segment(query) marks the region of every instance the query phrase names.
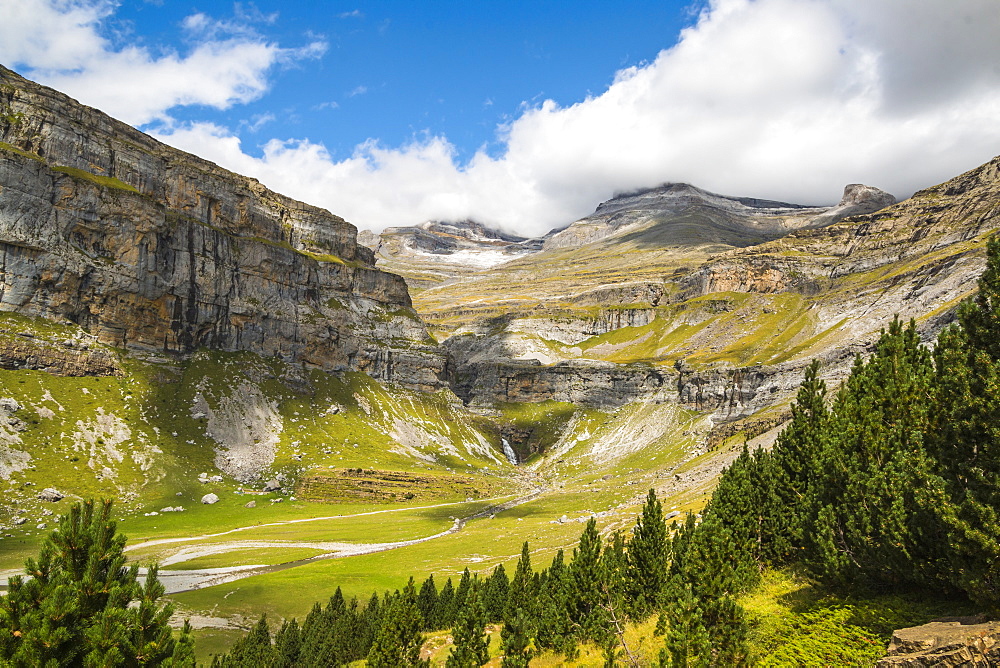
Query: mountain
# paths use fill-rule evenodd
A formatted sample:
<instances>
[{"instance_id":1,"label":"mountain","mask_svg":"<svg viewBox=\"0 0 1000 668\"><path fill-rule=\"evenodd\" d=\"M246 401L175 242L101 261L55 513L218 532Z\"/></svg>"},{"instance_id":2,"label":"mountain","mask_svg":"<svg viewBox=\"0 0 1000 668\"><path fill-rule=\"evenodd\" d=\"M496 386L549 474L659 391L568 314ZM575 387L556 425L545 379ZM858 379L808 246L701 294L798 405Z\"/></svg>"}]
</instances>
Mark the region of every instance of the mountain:
<instances>
[{"instance_id":1,"label":"mountain","mask_svg":"<svg viewBox=\"0 0 1000 668\"><path fill-rule=\"evenodd\" d=\"M854 183L846 187L841 201L836 207L816 207L744 197L729 197L712 193L685 183L668 183L658 187L619 195L599 205L595 213L554 234L544 242L544 248L550 249L582 246L615 235L624 241L635 240L651 245L683 247L699 246L720 247L742 247L780 236L794 230L828 225L851 215L872 212L896 202L894 196L872 187Z\"/></svg>"},{"instance_id":2,"label":"mountain","mask_svg":"<svg viewBox=\"0 0 1000 668\"><path fill-rule=\"evenodd\" d=\"M386 228L378 235L364 230L359 237L363 243L374 251L379 268L404 276L411 291L416 292L462 276L519 258L540 250L543 243L543 239L529 239L495 230L474 221L451 223L429 221L416 226Z\"/></svg>"},{"instance_id":3,"label":"mountain","mask_svg":"<svg viewBox=\"0 0 1000 668\"><path fill-rule=\"evenodd\" d=\"M357 228L328 212L274 193L258 182L172 148L63 95L0 68L0 183L4 189L0 205L0 276L3 311L80 325L99 342L142 353L182 357L202 348L253 352L327 370L365 369L374 377L423 389L439 389L446 360L435 347L426 344L426 331L413 311L405 284L399 277L376 269L372 252L356 243Z\"/></svg>"},{"instance_id":4,"label":"mountain","mask_svg":"<svg viewBox=\"0 0 1000 668\"><path fill-rule=\"evenodd\" d=\"M654 488L669 512L700 511L721 470L747 446L767 447L778 434L807 363L819 358L822 376L834 387L896 314L913 319L926 340L947 324L983 269L985 241L1000 225L1000 158L898 203L878 189L851 184L835 207L814 207L715 194L681 183L615 196L589 216L538 239L523 239L471 222L432 222L362 235L344 219L161 143L57 92L0 69L0 486L0 568L13 568L36 542L49 516L75 499L113 495L133 541L131 558L163 561L178 579L178 603L233 624L266 609L274 618L300 616L343 584L346 596L403 584L415 568L457 577L466 567L482 572L513 560L525 539L546 558L578 537L580 520L597 517L602 531L629 530L647 489Z\"/></svg>"}]
</instances>

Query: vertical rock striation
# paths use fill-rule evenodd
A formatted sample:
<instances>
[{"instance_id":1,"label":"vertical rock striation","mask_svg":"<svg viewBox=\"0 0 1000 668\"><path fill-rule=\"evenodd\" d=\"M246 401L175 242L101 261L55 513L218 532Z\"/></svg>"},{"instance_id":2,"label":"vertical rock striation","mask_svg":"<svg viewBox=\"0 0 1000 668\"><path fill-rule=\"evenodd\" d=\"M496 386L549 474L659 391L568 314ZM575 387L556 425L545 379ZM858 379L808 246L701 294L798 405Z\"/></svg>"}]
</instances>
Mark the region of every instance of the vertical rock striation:
<instances>
[{"instance_id":1,"label":"vertical rock striation","mask_svg":"<svg viewBox=\"0 0 1000 668\"><path fill-rule=\"evenodd\" d=\"M26 80L0 66L0 310L80 324L102 342L136 351L184 356L200 348L246 350L328 370L360 369L379 379L423 390L442 387L447 357L429 340L423 324L413 311L405 283L400 277L375 269L373 252L357 243L357 228L329 212L277 194L256 181L175 149L62 94Z\"/></svg>"}]
</instances>

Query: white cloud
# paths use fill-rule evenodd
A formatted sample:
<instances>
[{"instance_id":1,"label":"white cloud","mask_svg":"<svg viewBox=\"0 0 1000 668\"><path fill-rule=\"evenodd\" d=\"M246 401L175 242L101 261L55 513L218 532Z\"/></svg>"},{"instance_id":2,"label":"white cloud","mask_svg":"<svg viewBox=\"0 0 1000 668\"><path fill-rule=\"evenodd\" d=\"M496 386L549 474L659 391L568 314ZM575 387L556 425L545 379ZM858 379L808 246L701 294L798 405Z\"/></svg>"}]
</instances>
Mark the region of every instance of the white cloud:
<instances>
[{"instance_id":1,"label":"white cloud","mask_svg":"<svg viewBox=\"0 0 1000 668\"><path fill-rule=\"evenodd\" d=\"M273 140L246 150L229 130L203 123L161 130L162 139L264 181L274 189L327 208L361 226L374 229L424 220L473 218L526 234L537 234L586 214L615 191L671 181L687 181L718 192L810 203L833 203L846 182L866 182L902 196L976 166L1000 152L1000 15L993 0L712 0L672 48L662 51L653 62L620 71L606 92L565 108L552 101L527 104L518 117L497 130L503 153L495 158L482 151L463 164L446 137L427 135L395 148L368 140L348 159L334 159L323 146L306 140ZM319 52L289 52L229 30L199 44L183 57L173 54L156 57L143 50L110 50L93 28L112 7L97 0L51 3L34 0L0 0L0 16L16 9L18 21L37 21L38 30L0 28L0 62L15 53L35 67L72 69L74 59L85 64L77 75L66 75L63 89L88 88L116 105L100 107L129 119L155 117L176 104L230 105L258 96L266 89L268 69L283 58L304 58ZM217 29L208 17L190 20L203 34ZM138 95L123 91L122 80L138 88ZM23 4L48 15L28 17ZM165 103L144 105L144 97L160 97Z\"/></svg>"},{"instance_id":2,"label":"white cloud","mask_svg":"<svg viewBox=\"0 0 1000 668\"><path fill-rule=\"evenodd\" d=\"M566 108L549 101L528 108L500 132L507 151L496 159L481 152L465 165L457 164L454 150L444 137L426 137L396 149L365 142L350 159L334 161L322 146L305 141L270 141L259 159L244 154L237 139L216 128L194 126L165 137L235 169L251 173L277 189L328 208L365 228L410 224L429 218L474 218L526 234L537 234L586 214L615 191L671 181L688 181L719 192L809 203L834 203L846 182L866 182L902 196L978 165L1000 152L1000 15L993 0L884 0L714 0L671 49L663 50L651 64L622 70L605 93Z\"/></svg>"},{"instance_id":3,"label":"white cloud","mask_svg":"<svg viewBox=\"0 0 1000 668\"><path fill-rule=\"evenodd\" d=\"M293 50L268 42L255 33L250 21L273 22L274 16L252 16L241 10L233 21L219 21L198 12L186 18L182 25L194 43L185 55L170 51L155 54L145 47L126 46L118 48L100 34L101 23L111 15L116 4L107 0L0 0L0 61L10 66L27 65L27 75L134 125L169 120L168 111L176 106L200 104L222 109L260 97L268 88L268 73L276 66L323 55L327 47L321 40Z\"/></svg>"}]
</instances>

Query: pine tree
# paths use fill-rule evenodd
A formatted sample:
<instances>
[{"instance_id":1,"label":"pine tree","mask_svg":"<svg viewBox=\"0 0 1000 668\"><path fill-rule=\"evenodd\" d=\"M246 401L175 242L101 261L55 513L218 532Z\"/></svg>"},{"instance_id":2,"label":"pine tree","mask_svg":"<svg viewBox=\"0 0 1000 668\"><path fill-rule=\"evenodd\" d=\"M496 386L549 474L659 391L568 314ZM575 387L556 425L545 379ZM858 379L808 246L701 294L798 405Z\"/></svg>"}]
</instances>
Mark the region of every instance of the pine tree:
<instances>
[{"instance_id":1,"label":"pine tree","mask_svg":"<svg viewBox=\"0 0 1000 668\"><path fill-rule=\"evenodd\" d=\"M819 377L819 362L815 360L806 368L805 377L791 408L792 417L788 425L779 435L770 457L760 454L752 476L761 490L753 500L759 509L756 515L761 519L757 536L761 560L767 563L780 564L794 558L804 545L807 515L799 510L807 506L821 472L819 468L829 425L829 412L826 405L826 385Z\"/></svg>"},{"instance_id":2,"label":"pine tree","mask_svg":"<svg viewBox=\"0 0 1000 668\"><path fill-rule=\"evenodd\" d=\"M465 603L472 584L472 576L467 567L465 568L455 592L454 602L453 606L456 614L461 610Z\"/></svg>"},{"instance_id":3,"label":"pine tree","mask_svg":"<svg viewBox=\"0 0 1000 668\"><path fill-rule=\"evenodd\" d=\"M930 387L933 371L929 352L921 345L913 322L906 328L896 319L881 337L871 358L866 362L859 359L834 403L829 422L829 438L820 457L818 481L812 503L808 564L817 575L835 583L878 582L893 584L906 582L933 583L942 547L926 540L926 531L936 523L935 513L925 502L926 491L936 486L923 438L930 426Z\"/></svg>"},{"instance_id":4,"label":"pine tree","mask_svg":"<svg viewBox=\"0 0 1000 668\"><path fill-rule=\"evenodd\" d=\"M670 584L670 594L665 612L668 626L664 646L660 653L660 665L682 668L711 665L711 641L705 625L703 612L699 606L700 600L694 593L690 584L683 584L680 577L675 577Z\"/></svg>"},{"instance_id":5,"label":"pine tree","mask_svg":"<svg viewBox=\"0 0 1000 668\"><path fill-rule=\"evenodd\" d=\"M423 630L433 630L444 627L440 625L436 615L436 610L438 602L438 592L432 574L424 582L421 587L417 599L417 604L420 611L423 622Z\"/></svg>"},{"instance_id":6,"label":"pine tree","mask_svg":"<svg viewBox=\"0 0 1000 668\"><path fill-rule=\"evenodd\" d=\"M669 558L667 529L663 516L661 503L657 498L654 490L650 489L641 513L638 518L628 546L625 578L628 597L630 615L635 619L643 619L654 611L659 605L666 583Z\"/></svg>"},{"instance_id":7,"label":"pine tree","mask_svg":"<svg viewBox=\"0 0 1000 668\"><path fill-rule=\"evenodd\" d=\"M38 560L27 559L25 571L30 580L17 576L10 579L8 595L0 598L0 662L16 665L81 665L85 664L166 665L172 660L175 644L167 621L172 613L172 607L158 603L164 589L156 579L156 568L152 568L144 584L138 584L138 566L126 567L123 551L126 537L116 533L116 523L111 520L112 502L87 502L73 506L43 543Z\"/></svg>"},{"instance_id":8,"label":"pine tree","mask_svg":"<svg viewBox=\"0 0 1000 668\"><path fill-rule=\"evenodd\" d=\"M536 596L534 575L531 565L530 552L528 543L526 540L522 546L522 551L510 584L506 602L504 619L511 618L515 614L517 607L521 607L527 615L533 617L535 613L535 600Z\"/></svg>"},{"instance_id":9,"label":"pine tree","mask_svg":"<svg viewBox=\"0 0 1000 668\"><path fill-rule=\"evenodd\" d=\"M505 622L501 634L503 645L503 657L501 665L505 668L527 668L534 653L531 645L532 625L522 609L517 608L511 618Z\"/></svg>"},{"instance_id":10,"label":"pine tree","mask_svg":"<svg viewBox=\"0 0 1000 668\"><path fill-rule=\"evenodd\" d=\"M952 583L965 591L977 602L993 607L1000 605L1000 480L996 477L1000 466L1000 240L995 236L989 240L987 265L979 280L977 296L959 307L959 326L942 332L935 350L934 422L928 440L942 486L940 497L931 501L948 536L949 552L945 569Z\"/></svg>"},{"instance_id":11,"label":"pine tree","mask_svg":"<svg viewBox=\"0 0 1000 668\"><path fill-rule=\"evenodd\" d=\"M439 592L438 603L435 612L435 618L441 628L450 628L454 623L456 611L454 607L455 590L451 578L449 578Z\"/></svg>"},{"instance_id":12,"label":"pine tree","mask_svg":"<svg viewBox=\"0 0 1000 668\"><path fill-rule=\"evenodd\" d=\"M393 597L383 617L383 623L376 635L368 656L368 665L372 668L400 668L406 666L426 666L428 662L420 659L420 650L423 643L423 637L421 633L422 622L417 604L416 594L412 577L398 596Z\"/></svg>"},{"instance_id":13,"label":"pine tree","mask_svg":"<svg viewBox=\"0 0 1000 668\"><path fill-rule=\"evenodd\" d=\"M581 536L578 546L574 551L573 559L569 565L569 570L572 583L568 603L571 618L578 626L577 636L581 639L589 639L599 642L604 637L607 626L606 613L602 605L604 596L601 583L602 577L600 559L602 545L600 536L597 531L596 520L592 517L588 522Z\"/></svg>"},{"instance_id":14,"label":"pine tree","mask_svg":"<svg viewBox=\"0 0 1000 668\"><path fill-rule=\"evenodd\" d=\"M575 644L572 631L573 624L568 607L571 587L570 575L564 563L564 555L561 549L556 553L550 566L546 571L539 591L537 619L536 643L539 648L549 649L569 655L574 654Z\"/></svg>"},{"instance_id":15,"label":"pine tree","mask_svg":"<svg viewBox=\"0 0 1000 668\"><path fill-rule=\"evenodd\" d=\"M275 636L274 643L274 668L296 668L300 665L301 635L297 621L293 618L290 622L286 621Z\"/></svg>"},{"instance_id":16,"label":"pine tree","mask_svg":"<svg viewBox=\"0 0 1000 668\"><path fill-rule=\"evenodd\" d=\"M262 615L259 621L248 634L237 640L228 654L222 658L219 664L222 668L255 668L259 666L273 666L275 656L266 619L266 615Z\"/></svg>"},{"instance_id":17,"label":"pine tree","mask_svg":"<svg viewBox=\"0 0 1000 668\"><path fill-rule=\"evenodd\" d=\"M191 626L189 620L185 619L183 626L175 644L171 660L168 664L173 668L194 668L196 664L195 651L195 643Z\"/></svg>"},{"instance_id":18,"label":"pine tree","mask_svg":"<svg viewBox=\"0 0 1000 668\"><path fill-rule=\"evenodd\" d=\"M503 564L498 564L486 582L485 603L487 614L487 620L492 623L498 623L504 619L510 592L510 583Z\"/></svg>"},{"instance_id":19,"label":"pine tree","mask_svg":"<svg viewBox=\"0 0 1000 668\"><path fill-rule=\"evenodd\" d=\"M489 661L489 639L485 632L486 618L486 611L484 603L483 587L474 586L471 591L467 603L459 613L453 630L454 646L446 662L447 668L472 668L480 666Z\"/></svg>"}]
</instances>

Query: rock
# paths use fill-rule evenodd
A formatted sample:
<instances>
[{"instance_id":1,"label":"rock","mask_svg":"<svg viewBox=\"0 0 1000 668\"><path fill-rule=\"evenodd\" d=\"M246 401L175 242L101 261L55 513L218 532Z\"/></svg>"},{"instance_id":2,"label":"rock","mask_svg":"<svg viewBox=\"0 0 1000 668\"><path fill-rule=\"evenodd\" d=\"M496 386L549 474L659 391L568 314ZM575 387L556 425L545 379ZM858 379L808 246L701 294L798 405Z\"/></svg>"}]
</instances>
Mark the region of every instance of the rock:
<instances>
[{"instance_id":1,"label":"rock","mask_svg":"<svg viewBox=\"0 0 1000 668\"><path fill-rule=\"evenodd\" d=\"M967 666L989 666L1000 665L1000 621L986 621L980 617L958 617L935 620L920 626L901 629L894 632L886 655L876 664L877 668L905 667L909 668Z\"/></svg>"},{"instance_id":2,"label":"rock","mask_svg":"<svg viewBox=\"0 0 1000 668\"><path fill-rule=\"evenodd\" d=\"M168 507L170 506L160 509L160 513L175 512L182 512L186 509L182 506Z\"/></svg>"},{"instance_id":3,"label":"rock","mask_svg":"<svg viewBox=\"0 0 1000 668\"><path fill-rule=\"evenodd\" d=\"M675 510L670 512L665 515L665 520L668 520L678 516L681 514L680 512Z\"/></svg>"},{"instance_id":4,"label":"rock","mask_svg":"<svg viewBox=\"0 0 1000 668\"><path fill-rule=\"evenodd\" d=\"M46 488L37 494L37 498L40 500L50 502L56 502L61 500L66 496L62 493L54 488Z\"/></svg>"},{"instance_id":5,"label":"rock","mask_svg":"<svg viewBox=\"0 0 1000 668\"><path fill-rule=\"evenodd\" d=\"M840 203L815 219L811 225L813 227L832 224L851 216L857 215L870 214L896 203L896 199L893 195L874 187L861 184L850 184L845 187Z\"/></svg>"},{"instance_id":6,"label":"rock","mask_svg":"<svg viewBox=\"0 0 1000 668\"><path fill-rule=\"evenodd\" d=\"M203 496L200 503L209 505L217 503L219 501L219 497L214 493L210 493Z\"/></svg>"},{"instance_id":7,"label":"rock","mask_svg":"<svg viewBox=\"0 0 1000 668\"><path fill-rule=\"evenodd\" d=\"M285 500L284 499L279 497L279 498L270 499L271 503L281 503Z\"/></svg>"},{"instance_id":8,"label":"rock","mask_svg":"<svg viewBox=\"0 0 1000 668\"><path fill-rule=\"evenodd\" d=\"M41 530L47 529L47 524L45 523L40 523L36 525L37 530L38 529L43 529Z\"/></svg>"},{"instance_id":9,"label":"rock","mask_svg":"<svg viewBox=\"0 0 1000 668\"><path fill-rule=\"evenodd\" d=\"M569 521L568 516L564 514L564 515L559 518L558 523L563 524Z\"/></svg>"},{"instance_id":10,"label":"rock","mask_svg":"<svg viewBox=\"0 0 1000 668\"><path fill-rule=\"evenodd\" d=\"M19 516L13 518L12 521L15 525L22 525L26 523L27 522L27 518Z\"/></svg>"},{"instance_id":11,"label":"rock","mask_svg":"<svg viewBox=\"0 0 1000 668\"><path fill-rule=\"evenodd\" d=\"M96 338L97 350L61 349L24 337L0 350L0 364L12 368L40 368L69 375L122 373L103 343L138 352L188 357L201 348L251 352L329 371L353 370L419 390L435 391L445 387L446 353L428 341L427 329L414 312L404 279L375 267L375 253L357 243L357 228L334 214L271 191L255 179L232 173L213 163L175 149L70 98L0 67L3 113L17 122L0 122L0 249L0 284L4 284L4 311L78 324Z\"/></svg>"},{"instance_id":12,"label":"rock","mask_svg":"<svg viewBox=\"0 0 1000 668\"><path fill-rule=\"evenodd\" d=\"M0 399L0 412L8 416L21 409L20 404L13 398L5 397ZM7 344L5 341L5 347Z\"/></svg>"},{"instance_id":13,"label":"rock","mask_svg":"<svg viewBox=\"0 0 1000 668\"><path fill-rule=\"evenodd\" d=\"M403 275L412 288L429 288L448 280L453 279L535 253L541 249L542 239L529 239L505 233L473 221L457 222L427 221L415 226L385 228L379 235L359 233L359 242L375 251L379 267Z\"/></svg>"},{"instance_id":14,"label":"rock","mask_svg":"<svg viewBox=\"0 0 1000 668\"><path fill-rule=\"evenodd\" d=\"M267 492L271 492L280 490L281 486L280 482L276 479L272 479L264 484L263 491Z\"/></svg>"},{"instance_id":15,"label":"rock","mask_svg":"<svg viewBox=\"0 0 1000 668\"><path fill-rule=\"evenodd\" d=\"M247 508L255 508L256 506L256 500L252 500L247 503L246 503L244 507Z\"/></svg>"}]
</instances>

